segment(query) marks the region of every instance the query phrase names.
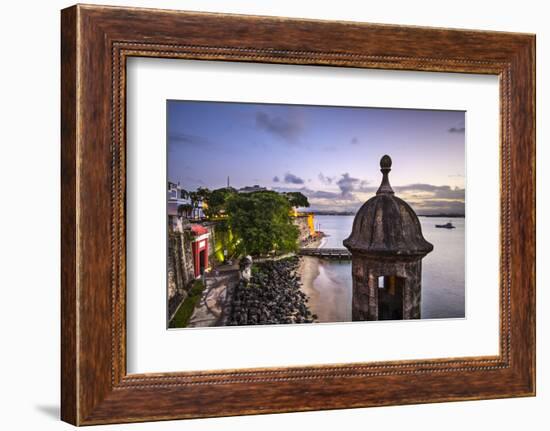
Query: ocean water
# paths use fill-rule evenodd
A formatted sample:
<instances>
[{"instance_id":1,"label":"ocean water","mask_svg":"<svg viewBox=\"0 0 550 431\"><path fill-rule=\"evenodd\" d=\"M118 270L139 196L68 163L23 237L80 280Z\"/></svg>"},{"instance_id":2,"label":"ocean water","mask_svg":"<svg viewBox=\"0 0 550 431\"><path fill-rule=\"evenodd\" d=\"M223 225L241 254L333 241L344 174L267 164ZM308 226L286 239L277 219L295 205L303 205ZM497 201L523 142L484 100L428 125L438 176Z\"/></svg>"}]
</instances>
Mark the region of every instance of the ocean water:
<instances>
[{"instance_id":1,"label":"ocean water","mask_svg":"<svg viewBox=\"0 0 550 431\"><path fill-rule=\"evenodd\" d=\"M419 217L424 237L434 245L434 250L422 260L422 299L421 310L422 318L461 318L465 316L465 218L450 219L433 217ZM319 274L313 281L313 287L319 294L316 299L309 304L318 317L319 322L340 322L351 321L352 280L351 273L351 261L339 261L319 259ZM327 235L320 247L329 248L343 248L342 241L350 235L354 216L328 216L320 215L315 217L316 227ZM444 224L451 221L456 229L445 229L435 228L435 224ZM332 307L319 306L314 302L331 301ZM308 259L317 259L310 256Z\"/></svg>"}]
</instances>

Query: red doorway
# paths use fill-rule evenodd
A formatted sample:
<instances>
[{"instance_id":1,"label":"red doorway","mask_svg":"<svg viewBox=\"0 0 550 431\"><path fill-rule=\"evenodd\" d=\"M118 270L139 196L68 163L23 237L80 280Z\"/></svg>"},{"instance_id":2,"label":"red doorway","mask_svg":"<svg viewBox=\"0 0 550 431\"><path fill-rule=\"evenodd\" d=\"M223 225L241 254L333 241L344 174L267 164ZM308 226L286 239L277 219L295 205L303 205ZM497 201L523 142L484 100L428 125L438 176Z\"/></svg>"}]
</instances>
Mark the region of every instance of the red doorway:
<instances>
[{"instance_id":1,"label":"red doorway","mask_svg":"<svg viewBox=\"0 0 550 431\"><path fill-rule=\"evenodd\" d=\"M208 239L210 235L207 228L197 224L192 226L192 232L195 237L192 241L192 247L194 267L194 272L195 278L200 277L208 268L208 260L209 250Z\"/></svg>"}]
</instances>

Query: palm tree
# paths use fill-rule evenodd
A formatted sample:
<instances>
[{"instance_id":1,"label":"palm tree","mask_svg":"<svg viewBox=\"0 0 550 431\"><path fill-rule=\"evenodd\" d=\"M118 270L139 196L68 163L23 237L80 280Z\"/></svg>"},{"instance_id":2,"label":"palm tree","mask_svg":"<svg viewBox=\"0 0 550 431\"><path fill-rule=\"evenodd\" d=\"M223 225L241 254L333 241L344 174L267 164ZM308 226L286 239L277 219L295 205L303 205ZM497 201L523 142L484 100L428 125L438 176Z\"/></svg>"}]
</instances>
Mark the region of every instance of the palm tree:
<instances>
[{"instance_id":1,"label":"palm tree","mask_svg":"<svg viewBox=\"0 0 550 431\"><path fill-rule=\"evenodd\" d=\"M208 201L211 191L207 188L203 187L199 187L195 192L189 192L189 196L195 209L194 218L201 218L201 213L199 209L201 208L203 203Z\"/></svg>"},{"instance_id":2,"label":"palm tree","mask_svg":"<svg viewBox=\"0 0 550 431\"><path fill-rule=\"evenodd\" d=\"M197 218L197 210L199 206L200 196L196 191L194 192L190 192L189 191L188 196L191 201L192 213L192 217L193 219Z\"/></svg>"},{"instance_id":3,"label":"palm tree","mask_svg":"<svg viewBox=\"0 0 550 431\"><path fill-rule=\"evenodd\" d=\"M188 191L184 189L180 189L180 199L185 199L189 198L189 193Z\"/></svg>"},{"instance_id":4,"label":"palm tree","mask_svg":"<svg viewBox=\"0 0 550 431\"><path fill-rule=\"evenodd\" d=\"M187 204L182 204L178 206L177 210L179 218L180 217L184 217L189 218L191 212L193 208L194 207L190 204L186 203Z\"/></svg>"}]
</instances>

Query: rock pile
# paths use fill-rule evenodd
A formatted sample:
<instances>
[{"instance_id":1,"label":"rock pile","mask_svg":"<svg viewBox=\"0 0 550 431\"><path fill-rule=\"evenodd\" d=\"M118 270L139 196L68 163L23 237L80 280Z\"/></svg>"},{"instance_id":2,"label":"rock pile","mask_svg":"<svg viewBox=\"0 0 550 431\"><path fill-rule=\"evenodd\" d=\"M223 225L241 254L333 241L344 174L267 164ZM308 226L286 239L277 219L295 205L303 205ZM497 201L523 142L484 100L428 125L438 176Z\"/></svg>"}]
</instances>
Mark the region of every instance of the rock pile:
<instances>
[{"instance_id":1,"label":"rock pile","mask_svg":"<svg viewBox=\"0 0 550 431\"><path fill-rule=\"evenodd\" d=\"M293 257L276 261L269 261L256 264L249 283L241 280L234 290L231 311L227 324L234 325L280 324L303 323L311 323L318 317L311 313L307 305L308 297L300 290L301 284L300 278L296 273L299 262L299 257Z\"/></svg>"}]
</instances>

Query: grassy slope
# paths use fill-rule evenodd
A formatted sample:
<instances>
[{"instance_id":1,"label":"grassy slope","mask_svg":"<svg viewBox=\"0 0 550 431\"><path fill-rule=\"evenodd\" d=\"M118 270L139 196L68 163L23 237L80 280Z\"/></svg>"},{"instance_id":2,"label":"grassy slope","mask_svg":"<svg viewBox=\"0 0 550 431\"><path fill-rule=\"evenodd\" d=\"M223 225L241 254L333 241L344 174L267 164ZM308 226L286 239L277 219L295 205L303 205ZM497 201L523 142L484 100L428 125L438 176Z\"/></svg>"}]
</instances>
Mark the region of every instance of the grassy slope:
<instances>
[{"instance_id":1,"label":"grassy slope","mask_svg":"<svg viewBox=\"0 0 550 431\"><path fill-rule=\"evenodd\" d=\"M169 326L171 328L183 328L187 326L190 319L196 306L200 300L205 287L201 280L195 280L193 285L189 291L187 297L179 308L172 320L170 321Z\"/></svg>"}]
</instances>

